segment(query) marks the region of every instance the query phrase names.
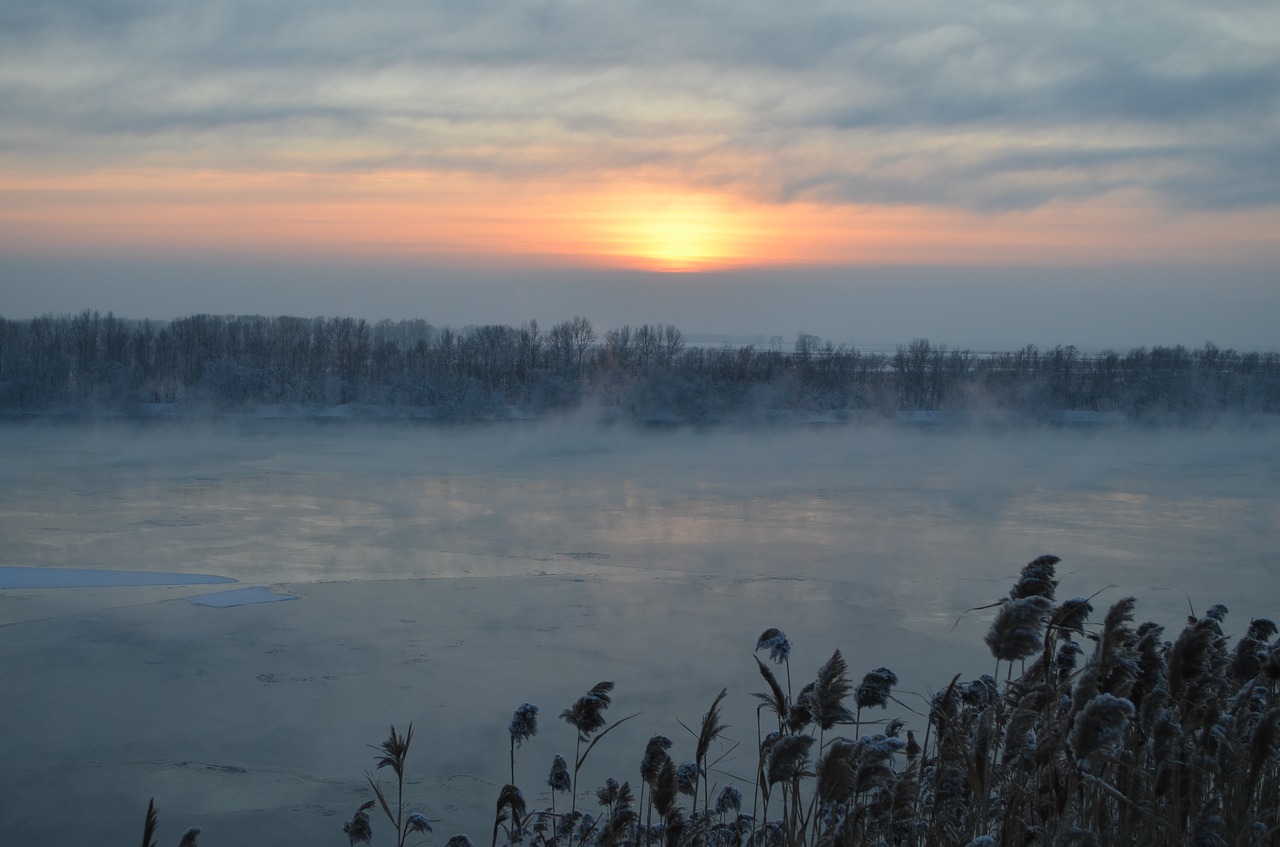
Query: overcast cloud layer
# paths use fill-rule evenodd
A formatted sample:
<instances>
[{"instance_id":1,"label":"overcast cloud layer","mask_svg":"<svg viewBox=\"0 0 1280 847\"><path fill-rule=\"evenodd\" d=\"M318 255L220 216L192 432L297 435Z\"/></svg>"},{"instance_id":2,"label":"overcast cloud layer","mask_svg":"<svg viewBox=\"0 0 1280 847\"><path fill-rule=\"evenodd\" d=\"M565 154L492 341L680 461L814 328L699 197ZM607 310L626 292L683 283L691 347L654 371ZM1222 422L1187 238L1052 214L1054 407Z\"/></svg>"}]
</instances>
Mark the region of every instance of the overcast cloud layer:
<instances>
[{"instance_id":1,"label":"overcast cloud layer","mask_svg":"<svg viewBox=\"0 0 1280 847\"><path fill-rule=\"evenodd\" d=\"M72 0L55 4L11 3L0 7L0 164L10 169L157 167L343 171L426 169L544 177L653 170L771 200L938 205L982 211L1022 209L1125 191L1176 209L1254 208L1280 203L1280 3L1250 2L848 2L447 2L286 0L272 3L174 0Z\"/></svg>"}]
</instances>

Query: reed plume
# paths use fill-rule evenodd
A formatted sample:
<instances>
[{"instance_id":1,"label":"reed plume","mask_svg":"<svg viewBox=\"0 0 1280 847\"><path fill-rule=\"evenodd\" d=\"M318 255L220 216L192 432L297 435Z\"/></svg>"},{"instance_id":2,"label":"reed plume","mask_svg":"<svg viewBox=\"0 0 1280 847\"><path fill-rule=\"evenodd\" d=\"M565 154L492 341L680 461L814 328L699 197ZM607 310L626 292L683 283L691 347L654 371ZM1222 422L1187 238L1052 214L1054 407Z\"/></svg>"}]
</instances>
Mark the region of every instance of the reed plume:
<instances>
[{"instance_id":1,"label":"reed plume","mask_svg":"<svg viewBox=\"0 0 1280 847\"><path fill-rule=\"evenodd\" d=\"M652 810L658 806L660 817L665 817L666 811L659 807L655 796L658 789L658 782L665 768L673 768L673 763L667 751L673 746L671 739L663 735L654 735L649 739L640 765L641 787L641 806L646 812L646 828L652 824ZM644 795L646 787L649 791L649 800L646 808ZM676 790L673 786L671 796L673 799ZM674 780L674 770L670 773Z\"/></svg>"},{"instance_id":2,"label":"reed plume","mask_svg":"<svg viewBox=\"0 0 1280 847\"><path fill-rule=\"evenodd\" d=\"M754 657L761 675L769 686L769 693L757 693L753 695L760 700L762 704L775 714L781 727L789 718L789 708L788 697L782 690L777 680L772 672L758 657Z\"/></svg>"},{"instance_id":3,"label":"reed plume","mask_svg":"<svg viewBox=\"0 0 1280 847\"><path fill-rule=\"evenodd\" d=\"M369 745L380 753L375 759L377 770L390 766L397 779L396 809L392 811L389 801L380 785L372 774L366 774L367 781L373 790L376 798L384 813L396 830L396 847L404 847L404 842L409 834L404 825L405 808L404 799L405 767L414 732L412 722L404 734L398 734L393 724L387 739L377 746Z\"/></svg>"},{"instance_id":4,"label":"reed plume","mask_svg":"<svg viewBox=\"0 0 1280 847\"><path fill-rule=\"evenodd\" d=\"M1183 629L1169 652L1169 686L1171 695L1179 701L1187 715L1193 721L1200 720L1211 713L1219 701L1226 683L1225 670L1229 665L1219 618L1206 615Z\"/></svg>"},{"instance_id":5,"label":"reed plume","mask_svg":"<svg viewBox=\"0 0 1280 847\"><path fill-rule=\"evenodd\" d=\"M849 739L835 738L828 746L826 751L819 760L816 769L816 795L821 803L843 803L851 799L856 792L857 744Z\"/></svg>"},{"instance_id":6,"label":"reed plume","mask_svg":"<svg viewBox=\"0 0 1280 847\"><path fill-rule=\"evenodd\" d=\"M1009 597L1013 600L1036 596L1052 601L1058 582L1055 572L1056 564L1061 561L1059 557L1052 555L1041 555L1023 567L1019 578L1011 590Z\"/></svg>"},{"instance_id":7,"label":"reed plume","mask_svg":"<svg viewBox=\"0 0 1280 847\"><path fill-rule=\"evenodd\" d=\"M514 713L508 728L510 739L510 760L511 784L515 784L515 752L517 748L537 734L537 716L540 710L537 705L526 702L518 706Z\"/></svg>"},{"instance_id":8,"label":"reed plume","mask_svg":"<svg viewBox=\"0 0 1280 847\"><path fill-rule=\"evenodd\" d=\"M516 708L508 729L513 742L517 747L537 734L537 717L540 709L537 705L525 702Z\"/></svg>"},{"instance_id":9,"label":"reed plume","mask_svg":"<svg viewBox=\"0 0 1280 847\"><path fill-rule=\"evenodd\" d=\"M736 786L730 785L726 785L721 791L717 798L716 804L714 808L714 813L722 816L726 814L730 811L737 812L741 811L742 799L742 793Z\"/></svg>"},{"instance_id":10,"label":"reed plume","mask_svg":"<svg viewBox=\"0 0 1280 847\"><path fill-rule=\"evenodd\" d=\"M785 728L792 733L798 733L814 722L814 695L815 683L809 682L801 691L789 708Z\"/></svg>"},{"instance_id":11,"label":"reed plume","mask_svg":"<svg viewBox=\"0 0 1280 847\"><path fill-rule=\"evenodd\" d=\"M370 800L362 804L354 814L351 820L343 823L343 830L348 836L350 846L359 843L371 843L372 833L371 821L368 811L376 805L375 801Z\"/></svg>"},{"instance_id":12,"label":"reed plume","mask_svg":"<svg viewBox=\"0 0 1280 847\"><path fill-rule=\"evenodd\" d=\"M1131 625L1136 598L1126 597L1113 604L1105 617L1102 632L1091 656L1074 688L1072 696L1073 710L1079 712L1087 702L1100 693L1107 693L1126 698L1139 672L1138 657L1136 651L1137 635Z\"/></svg>"},{"instance_id":13,"label":"reed plume","mask_svg":"<svg viewBox=\"0 0 1280 847\"><path fill-rule=\"evenodd\" d=\"M507 784L501 789L496 805L495 819L493 829L492 847L497 847L498 834L502 829L504 824L508 824L508 843L518 843L523 840L524 819L527 809L526 803L521 792L515 785Z\"/></svg>"},{"instance_id":14,"label":"reed plume","mask_svg":"<svg viewBox=\"0 0 1280 847\"><path fill-rule=\"evenodd\" d=\"M879 667L865 675L855 691L855 701L857 712L855 718L855 733L860 732L861 724L861 713L864 708L878 707L887 708L892 687L898 684L898 677L893 671L886 667Z\"/></svg>"},{"instance_id":15,"label":"reed plume","mask_svg":"<svg viewBox=\"0 0 1280 847\"><path fill-rule=\"evenodd\" d=\"M679 765L676 769L677 792L696 798L696 794L698 782L698 766L693 760L687 760Z\"/></svg>"},{"instance_id":16,"label":"reed plume","mask_svg":"<svg viewBox=\"0 0 1280 847\"><path fill-rule=\"evenodd\" d=\"M697 789L699 781L706 774L708 766L707 757L712 743L719 738L728 727L722 723L721 712L721 705L727 694L727 689L722 689L704 715L697 736L693 775L694 783L692 812L697 813ZM710 803L704 786L703 805L705 809Z\"/></svg>"},{"instance_id":17,"label":"reed plume","mask_svg":"<svg viewBox=\"0 0 1280 847\"><path fill-rule=\"evenodd\" d=\"M573 788L566 759L560 754L555 754L547 783L551 788L553 792L568 792Z\"/></svg>"},{"instance_id":18,"label":"reed plume","mask_svg":"<svg viewBox=\"0 0 1280 847\"><path fill-rule=\"evenodd\" d=\"M675 811L675 804L679 788L674 760L665 755L654 781L652 791L652 804L664 821Z\"/></svg>"},{"instance_id":19,"label":"reed plume","mask_svg":"<svg viewBox=\"0 0 1280 847\"><path fill-rule=\"evenodd\" d=\"M1061 631L1073 632L1084 635L1084 624L1093 610L1092 604L1085 598L1076 597L1062 602L1054 611L1050 620L1051 625Z\"/></svg>"},{"instance_id":20,"label":"reed plume","mask_svg":"<svg viewBox=\"0 0 1280 847\"><path fill-rule=\"evenodd\" d=\"M142 843L142 847L158 847L155 838L158 825L158 811L155 804L154 798L150 798L145 818Z\"/></svg>"},{"instance_id":21,"label":"reed plume","mask_svg":"<svg viewBox=\"0 0 1280 847\"><path fill-rule=\"evenodd\" d=\"M789 659L792 649L792 644L784 633L776 628L770 628L765 630L757 640L756 651L768 648L770 659L777 664L782 664L786 666L788 695L791 693Z\"/></svg>"},{"instance_id":22,"label":"reed plume","mask_svg":"<svg viewBox=\"0 0 1280 847\"><path fill-rule=\"evenodd\" d=\"M575 760L572 773L573 785L571 792L571 812L576 811L578 775L587 757L598 742L607 734L636 715L632 714L617 721L607 729L603 729L606 723L602 713L612 702L610 695L615 683L609 681L602 681L594 686L590 691L561 713L561 717L578 730L575 752ZM583 742L588 743L587 749L583 752L582 747ZM594 740L590 737L598 732Z\"/></svg>"},{"instance_id":23,"label":"reed plume","mask_svg":"<svg viewBox=\"0 0 1280 847\"><path fill-rule=\"evenodd\" d=\"M755 648L757 652L763 649L768 649L770 659L780 665L789 659L792 648L792 644L783 632L776 628L768 628L759 637Z\"/></svg>"},{"instance_id":24,"label":"reed plume","mask_svg":"<svg viewBox=\"0 0 1280 847\"><path fill-rule=\"evenodd\" d=\"M875 707L887 708L892 687L897 685L899 681L898 677L893 671L886 667L879 667L865 675L855 692L855 703L859 709Z\"/></svg>"},{"instance_id":25,"label":"reed plume","mask_svg":"<svg viewBox=\"0 0 1280 847\"><path fill-rule=\"evenodd\" d=\"M810 735L785 735L774 740L769 749L766 768L767 778L770 785L782 782L791 782L808 775L808 760L809 750L816 740Z\"/></svg>"},{"instance_id":26,"label":"reed plume","mask_svg":"<svg viewBox=\"0 0 1280 847\"><path fill-rule=\"evenodd\" d=\"M624 782L622 795L612 808L608 820L599 833L599 847L618 847L632 842L632 832L635 824L638 820L638 815L631 807L629 800L630 789Z\"/></svg>"},{"instance_id":27,"label":"reed plume","mask_svg":"<svg viewBox=\"0 0 1280 847\"><path fill-rule=\"evenodd\" d=\"M1125 740L1124 733L1135 712L1131 701L1103 692L1090 700L1078 715L1070 735L1070 743L1073 754L1082 767L1086 767L1090 757L1113 755L1123 746Z\"/></svg>"},{"instance_id":28,"label":"reed plume","mask_svg":"<svg viewBox=\"0 0 1280 847\"><path fill-rule=\"evenodd\" d=\"M673 745L671 739L663 735L656 735L651 737L647 744L640 768L642 780L652 786L656 780L664 761L670 761L670 757L667 752Z\"/></svg>"},{"instance_id":29,"label":"reed plume","mask_svg":"<svg viewBox=\"0 0 1280 847\"><path fill-rule=\"evenodd\" d=\"M1277 625L1269 619L1258 618L1251 621L1245 636L1240 638L1233 653L1229 670L1231 678L1238 684L1242 684L1252 679L1260 673L1267 656L1268 644L1269 639L1277 634Z\"/></svg>"},{"instance_id":30,"label":"reed plume","mask_svg":"<svg viewBox=\"0 0 1280 847\"><path fill-rule=\"evenodd\" d=\"M810 697L812 720L824 731L832 729L837 723L851 721L854 717L844 705L843 700L852 690L852 683L848 676L848 667L838 648L820 669L813 685Z\"/></svg>"},{"instance_id":31,"label":"reed plume","mask_svg":"<svg viewBox=\"0 0 1280 847\"><path fill-rule=\"evenodd\" d=\"M1280 679L1280 641L1271 646L1262 662L1259 673L1261 677L1269 681L1270 684L1274 686Z\"/></svg>"},{"instance_id":32,"label":"reed plume","mask_svg":"<svg viewBox=\"0 0 1280 847\"><path fill-rule=\"evenodd\" d=\"M722 689L703 718L697 738L696 755L696 760L700 768L705 764L710 745L729 727L721 722L721 705L727 694L727 689Z\"/></svg>"},{"instance_id":33,"label":"reed plume","mask_svg":"<svg viewBox=\"0 0 1280 847\"><path fill-rule=\"evenodd\" d=\"M590 736L601 729L606 723L603 713L611 704L610 692L614 689L614 683L610 681L599 682L586 694L581 697L570 707L562 711L560 717L578 730L579 740L584 742L590 740Z\"/></svg>"},{"instance_id":34,"label":"reed plume","mask_svg":"<svg viewBox=\"0 0 1280 847\"><path fill-rule=\"evenodd\" d=\"M1027 658L1041 649L1043 627L1051 605L1050 599L1034 594L1009 600L1001 604L995 620L984 639L997 661L1013 662Z\"/></svg>"}]
</instances>

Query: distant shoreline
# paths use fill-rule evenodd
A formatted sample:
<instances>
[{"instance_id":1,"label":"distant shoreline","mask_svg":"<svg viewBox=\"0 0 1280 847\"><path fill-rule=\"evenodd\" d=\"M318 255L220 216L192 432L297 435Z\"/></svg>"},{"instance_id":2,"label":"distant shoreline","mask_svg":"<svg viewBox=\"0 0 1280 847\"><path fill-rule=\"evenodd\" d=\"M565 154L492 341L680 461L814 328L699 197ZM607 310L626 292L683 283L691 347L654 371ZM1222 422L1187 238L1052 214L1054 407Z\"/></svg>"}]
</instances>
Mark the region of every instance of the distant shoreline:
<instances>
[{"instance_id":1,"label":"distant shoreline","mask_svg":"<svg viewBox=\"0 0 1280 847\"><path fill-rule=\"evenodd\" d=\"M57 421L66 423L115 421L137 423L245 423L302 422L321 424L405 424L453 427L496 425L536 425L570 419L606 426L623 425L646 429L726 427L895 426L953 429L992 427L1118 428L1127 426L1188 428L1225 427L1247 429L1280 427L1280 414L1230 412L1139 414L1070 409L1034 414L1004 410L930 410L883 412L872 410L842 410L814 412L801 409L735 414L694 419L659 413L642 418L630 416L621 408L588 406L538 415L511 408L506 413L474 417L450 417L428 407L393 407L358 404L269 404L239 409L212 409L198 404L138 404L131 409L69 408L0 411L0 423Z\"/></svg>"}]
</instances>

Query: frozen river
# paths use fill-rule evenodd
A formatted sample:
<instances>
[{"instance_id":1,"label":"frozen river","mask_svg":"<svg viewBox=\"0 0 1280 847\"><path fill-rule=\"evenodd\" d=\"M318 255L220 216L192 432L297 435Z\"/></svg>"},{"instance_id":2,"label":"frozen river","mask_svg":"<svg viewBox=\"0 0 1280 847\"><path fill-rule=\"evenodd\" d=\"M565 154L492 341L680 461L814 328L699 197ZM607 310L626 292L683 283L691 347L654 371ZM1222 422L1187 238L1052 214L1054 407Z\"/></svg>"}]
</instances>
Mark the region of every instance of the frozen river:
<instances>
[{"instance_id":1,"label":"frozen river","mask_svg":"<svg viewBox=\"0 0 1280 847\"><path fill-rule=\"evenodd\" d=\"M0 589L0 712L10 730L0 740L0 794L13 843L71 844L77 835L39 826L66 802L101 818L101 831L132 838L152 794L163 811L162 843L197 823L210 843L342 843L341 823L368 794L361 777L389 723L415 722L414 790L444 838L461 830L481 838L507 762L506 721L524 699L542 704L542 732L522 750L518 780L539 807L551 754L571 751L572 730L554 717L600 679L616 681L614 717L642 713L602 744L586 779L633 779L646 737L660 731L689 746L677 719L692 725L723 686L744 751L755 745L753 645L763 628L779 626L797 643L791 670L800 686L838 646L856 678L880 664L897 670L908 707L958 673L989 673L992 663L981 643L991 612L960 613L1003 596L1022 564L1043 552L1060 555L1061 596L1094 594L1098 612L1127 593L1138 597L1138 615L1176 628L1189 609L1224 603L1235 634L1254 616L1276 617L1280 507L1280 430L1014 430L997 432L862 427L638 431L573 423L468 427L262 421L212 426L40 423L0 426L0 567L177 572L225 577L299 598L294 602L223 608L187 603L226 584ZM729 774L751 770L745 753L725 761Z\"/></svg>"}]
</instances>

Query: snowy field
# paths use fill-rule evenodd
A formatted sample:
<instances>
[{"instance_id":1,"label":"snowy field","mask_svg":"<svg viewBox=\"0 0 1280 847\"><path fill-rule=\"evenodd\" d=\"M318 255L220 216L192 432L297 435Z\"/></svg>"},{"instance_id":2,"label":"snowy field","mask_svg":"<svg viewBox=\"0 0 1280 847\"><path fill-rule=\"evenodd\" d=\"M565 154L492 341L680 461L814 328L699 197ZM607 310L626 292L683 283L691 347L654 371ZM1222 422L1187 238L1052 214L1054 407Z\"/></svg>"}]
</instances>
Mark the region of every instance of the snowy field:
<instances>
[{"instance_id":1,"label":"snowy field","mask_svg":"<svg viewBox=\"0 0 1280 847\"><path fill-rule=\"evenodd\" d=\"M1276 547L1280 537L1280 429L1194 431L1115 428L975 431L903 426L641 431L573 423L464 427L261 421L213 426L44 423L0 425L0 626L1 804L6 843L74 844L85 830L60 824L70 808L113 842L135 838L151 795L161 808L163 842L198 824L207 844L344 844L341 824L369 794L363 775L390 723L415 725L408 798L437 820L435 842L461 831L483 841L508 763L507 721L522 700L542 706L541 732L518 752L517 778L533 808L547 804L545 777L554 753L571 754L574 732L557 714L601 679L617 683L610 718L641 714L600 743L583 773L589 790L611 775L634 781L646 738L660 732L676 740L676 761L692 756L691 726L724 686L738 751L727 756L715 781L750 777L756 733L753 693L763 688L750 654L762 629L779 626L796 644L791 671L797 690L838 647L855 677L883 664L899 673L903 719L956 673L973 677L994 667L981 641L992 613L963 611L1000 599L1023 564L1043 552L1060 555L1061 596L1097 594L1095 620L1115 599L1135 594L1139 616L1176 628L1188 612L1223 602L1231 635L1255 616L1278 616Z\"/></svg>"}]
</instances>

